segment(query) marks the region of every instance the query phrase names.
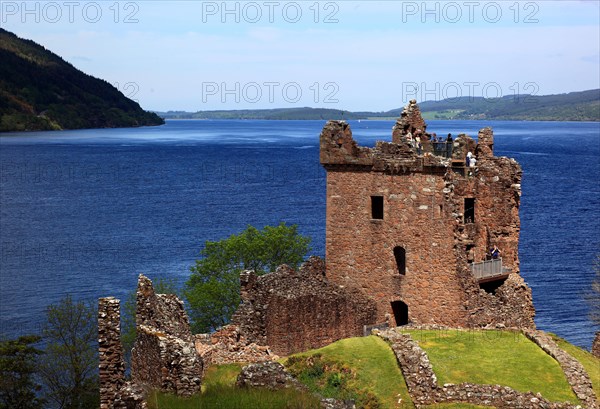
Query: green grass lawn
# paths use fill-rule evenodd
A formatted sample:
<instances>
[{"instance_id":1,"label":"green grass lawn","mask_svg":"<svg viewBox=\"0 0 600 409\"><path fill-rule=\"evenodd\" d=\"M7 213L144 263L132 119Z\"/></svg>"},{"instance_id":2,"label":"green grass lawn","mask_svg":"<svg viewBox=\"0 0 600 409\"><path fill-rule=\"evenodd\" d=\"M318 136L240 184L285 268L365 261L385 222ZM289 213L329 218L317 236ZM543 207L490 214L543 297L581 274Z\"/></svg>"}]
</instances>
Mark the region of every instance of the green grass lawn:
<instances>
[{"instance_id":1,"label":"green grass lawn","mask_svg":"<svg viewBox=\"0 0 600 409\"><path fill-rule=\"evenodd\" d=\"M210 387L218 385L227 386L234 386L238 376L241 371L243 364L225 364L223 365L214 365L206 369L206 370L202 385L203 390Z\"/></svg>"},{"instance_id":2,"label":"green grass lawn","mask_svg":"<svg viewBox=\"0 0 600 409\"><path fill-rule=\"evenodd\" d=\"M414 408L410 397L404 379L396 361L394 354L385 341L375 336L367 337L344 339L320 349L297 355L304 356L320 354L325 358L342 362L356 372L355 378L350 381L352 388L369 390L378 398L382 408ZM397 402L402 399L401 404Z\"/></svg>"},{"instance_id":3,"label":"green grass lawn","mask_svg":"<svg viewBox=\"0 0 600 409\"><path fill-rule=\"evenodd\" d=\"M555 342L559 345L559 347L579 361L584 367L591 379L594 391L598 399L600 400L600 359L595 357L589 352L573 345L561 338L553 334L550 334Z\"/></svg>"},{"instance_id":4,"label":"green grass lawn","mask_svg":"<svg viewBox=\"0 0 600 409\"><path fill-rule=\"evenodd\" d=\"M538 392L551 401L567 401L579 403L567 382L558 363L520 333L507 331L431 331L412 330L400 332L409 332L427 353L437 376L439 384L468 382L473 383L506 385L522 392ZM336 390L336 384L341 383L350 390L376 397L381 409L414 408L401 372L392 351L384 341L374 336L342 340L320 349L294 355L301 358L318 356L317 362L324 363L325 374L320 381L308 379L309 386L325 395ZM154 392L149 397L149 409L230 409L269 409L273 408L300 409L319 408L318 399L308 393L302 393L294 390L272 391L257 389L237 389L234 384L243 364L212 366L207 369L202 388L202 394L186 399ZM589 353L555 336L558 345L582 363L590 375L596 394L600 396L600 361ZM428 409L482 409L482 407L463 403L447 403L427 406ZM286 358L280 361L285 364Z\"/></svg>"},{"instance_id":5,"label":"green grass lawn","mask_svg":"<svg viewBox=\"0 0 600 409\"><path fill-rule=\"evenodd\" d=\"M428 354L439 384L468 382L473 383L506 385L522 392L531 391L535 393L539 392L548 400L561 402L568 401L579 404L578 400L572 391L558 363L535 344L518 332L502 331L466 331L454 330L436 331L413 330L407 331Z\"/></svg>"},{"instance_id":6,"label":"green grass lawn","mask_svg":"<svg viewBox=\"0 0 600 409\"><path fill-rule=\"evenodd\" d=\"M226 364L228 365L213 366L207 369L202 387L202 393L187 399L173 395L156 392L150 394L148 401L149 409L245 409L249 408L264 409L276 408L281 409L316 409L320 408L319 400L310 394L292 390L272 391L261 389L239 389L235 387L237 377L241 370L242 364Z\"/></svg>"},{"instance_id":7,"label":"green grass lawn","mask_svg":"<svg viewBox=\"0 0 600 409\"><path fill-rule=\"evenodd\" d=\"M425 406L425 408L430 409L489 409L493 407L489 406L483 406L475 405L464 403L443 403L441 404L429 405Z\"/></svg>"},{"instance_id":8,"label":"green grass lawn","mask_svg":"<svg viewBox=\"0 0 600 409\"><path fill-rule=\"evenodd\" d=\"M308 393L304 393L291 389L272 391L264 389L241 389L219 385L209 388L200 395L196 395L190 398L186 399L174 395L157 392L151 393L148 399L149 409L320 409L320 400Z\"/></svg>"}]
</instances>

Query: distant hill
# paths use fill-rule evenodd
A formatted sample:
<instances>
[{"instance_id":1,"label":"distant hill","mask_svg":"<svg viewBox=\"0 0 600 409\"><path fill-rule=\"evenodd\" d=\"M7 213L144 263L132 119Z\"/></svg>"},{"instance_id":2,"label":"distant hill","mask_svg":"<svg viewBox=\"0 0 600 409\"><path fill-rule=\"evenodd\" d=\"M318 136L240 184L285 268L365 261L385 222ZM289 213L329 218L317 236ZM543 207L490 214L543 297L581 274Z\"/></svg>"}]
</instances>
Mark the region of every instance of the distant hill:
<instances>
[{"instance_id":1,"label":"distant hill","mask_svg":"<svg viewBox=\"0 0 600 409\"><path fill-rule=\"evenodd\" d=\"M419 103L421 111L428 114L429 119L479 119L502 120L531 120L554 121L600 121L600 89L543 96L525 95L506 96L501 98L488 99L481 97L465 97ZM392 112L400 112L400 108Z\"/></svg>"},{"instance_id":2,"label":"distant hill","mask_svg":"<svg viewBox=\"0 0 600 409\"><path fill-rule=\"evenodd\" d=\"M22 39L5 30L0 29L0 131L19 131L127 127L158 125L164 124L164 120L154 113L145 111L135 102L127 98L108 82L83 73L61 58L33 41Z\"/></svg>"},{"instance_id":3,"label":"distant hill","mask_svg":"<svg viewBox=\"0 0 600 409\"><path fill-rule=\"evenodd\" d=\"M506 96L501 98L489 99L481 97L461 97L435 101L418 102L420 109L425 119L488 120L530 120L553 121L600 121L600 89L563 94L540 96L526 95ZM222 110L190 112L176 111L162 112L158 114L168 119L285 119L290 120L299 119L310 120L388 118L398 118L403 108L398 108L383 112L356 112L334 109L301 107L303 108L288 108L245 110Z\"/></svg>"},{"instance_id":4,"label":"distant hill","mask_svg":"<svg viewBox=\"0 0 600 409\"><path fill-rule=\"evenodd\" d=\"M156 112L166 119L250 119L273 120L318 120L341 119L362 119L372 114L370 113L359 113L335 109L319 108L302 107L300 108L283 108L269 109L223 110L199 111L194 113L181 111Z\"/></svg>"}]
</instances>

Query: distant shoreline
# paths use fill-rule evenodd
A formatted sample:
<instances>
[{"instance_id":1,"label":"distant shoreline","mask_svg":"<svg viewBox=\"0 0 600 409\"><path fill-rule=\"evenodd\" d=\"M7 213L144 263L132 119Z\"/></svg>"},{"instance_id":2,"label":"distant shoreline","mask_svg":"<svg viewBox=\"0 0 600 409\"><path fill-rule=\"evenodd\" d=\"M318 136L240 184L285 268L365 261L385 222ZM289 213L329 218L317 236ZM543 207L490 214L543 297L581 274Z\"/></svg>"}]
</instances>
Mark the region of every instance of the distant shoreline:
<instances>
[{"instance_id":1,"label":"distant shoreline","mask_svg":"<svg viewBox=\"0 0 600 409\"><path fill-rule=\"evenodd\" d=\"M190 121L229 121L233 120L246 121L316 121L341 120L360 121L394 121L398 118L392 117L358 118L360 119L350 118L302 119L290 119L268 118L202 118L184 117L172 118L166 117L164 121L181 121L185 120ZM429 121L446 121L467 122L471 121L484 122L488 121L501 122L559 122L588 123L596 123L600 122L600 119L596 120L562 120L558 119L552 120L538 120L532 119L528 120L524 119L429 119Z\"/></svg>"},{"instance_id":2,"label":"distant shoreline","mask_svg":"<svg viewBox=\"0 0 600 409\"><path fill-rule=\"evenodd\" d=\"M417 102L424 120L468 120L535 121L572 122L600 122L600 89L590 90L565 94L539 96L535 95L523 95L489 99L481 97L461 97L436 101ZM152 111L165 119L245 119L268 120L326 120L333 119L356 120L394 120L401 116L402 108L376 112L370 111L352 111L341 109L305 107L294 107L290 108L202 110L197 112L177 111Z\"/></svg>"}]
</instances>

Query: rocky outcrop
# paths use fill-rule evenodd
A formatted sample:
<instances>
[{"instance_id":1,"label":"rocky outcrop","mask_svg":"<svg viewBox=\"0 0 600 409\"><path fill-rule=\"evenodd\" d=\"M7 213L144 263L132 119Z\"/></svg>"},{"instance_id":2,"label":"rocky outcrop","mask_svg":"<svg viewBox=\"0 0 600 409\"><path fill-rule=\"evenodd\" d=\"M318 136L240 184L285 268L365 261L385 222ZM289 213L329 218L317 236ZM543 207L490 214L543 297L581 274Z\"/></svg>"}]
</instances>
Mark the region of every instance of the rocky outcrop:
<instances>
[{"instance_id":1,"label":"rocky outcrop","mask_svg":"<svg viewBox=\"0 0 600 409\"><path fill-rule=\"evenodd\" d=\"M155 294L152 283L147 277L140 275L138 283L136 321L136 339L131 355L131 375L134 382L140 385L154 388L184 396L192 395L200 390L203 367L202 358L197 354L189 325L189 321L182 302L174 295Z\"/></svg>"},{"instance_id":2,"label":"rocky outcrop","mask_svg":"<svg viewBox=\"0 0 600 409\"><path fill-rule=\"evenodd\" d=\"M467 383L438 385L436 377L426 353L408 334L401 334L393 329L383 331L375 331L377 335L381 337L389 343L399 364L412 399L416 406L431 405L446 402L462 402L475 405L490 406L509 409L519 408L528 409L575 409L579 407L566 403L549 402L539 394L517 392L508 386L475 384Z\"/></svg>"},{"instance_id":3,"label":"rocky outcrop","mask_svg":"<svg viewBox=\"0 0 600 409\"><path fill-rule=\"evenodd\" d=\"M248 342L270 347L279 356L321 347L343 338L362 335L364 325L375 324L376 307L373 302L356 289L347 289L329 283L324 274L325 270L324 261L313 256L296 271L285 265L279 267L276 272L257 277L254 272L244 272L241 276L241 288L242 302L232 320L233 324L239 327L240 336L245 338Z\"/></svg>"},{"instance_id":4,"label":"rocky outcrop","mask_svg":"<svg viewBox=\"0 0 600 409\"><path fill-rule=\"evenodd\" d=\"M271 390L275 390L287 388L293 388L299 390L307 390L305 386L297 380L289 373L285 369L282 365L276 362L269 361L267 362L251 364L244 367L238 377L236 382L236 386L241 387L247 387L266 388Z\"/></svg>"}]
</instances>

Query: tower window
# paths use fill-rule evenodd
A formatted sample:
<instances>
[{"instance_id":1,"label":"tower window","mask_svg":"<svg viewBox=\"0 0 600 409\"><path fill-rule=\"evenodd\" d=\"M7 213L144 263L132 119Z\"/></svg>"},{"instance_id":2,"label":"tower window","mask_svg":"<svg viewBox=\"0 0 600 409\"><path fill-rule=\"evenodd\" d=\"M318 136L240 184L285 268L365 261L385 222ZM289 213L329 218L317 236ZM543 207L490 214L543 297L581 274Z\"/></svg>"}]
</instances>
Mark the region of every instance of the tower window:
<instances>
[{"instance_id":1,"label":"tower window","mask_svg":"<svg viewBox=\"0 0 600 409\"><path fill-rule=\"evenodd\" d=\"M465 198L464 201L464 223L474 223L475 221L475 198Z\"/></svg>"},{"instance_id":2,"label":"tower window","mask_svg":"<svg viewBox=\"0 0 600 409\"><path fill-rule=\"evenodd\" d=\"M406 274L406 252L404 248L400 246L396 246L393 251L398 271L399 274L404 275Z\"/></svg>"},{"instance_id":3,"label":"tower window","mask_svg":"<svg viewBox=\"0 0 600 409\"><path fill-rule=\"evenodd\" d=\"M374 219L383 219L384 217L383 202L383 196L371 196L371 218Z\"/></svg>"}]
</instances>

